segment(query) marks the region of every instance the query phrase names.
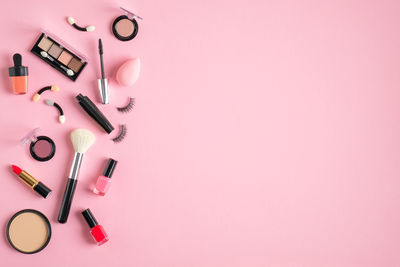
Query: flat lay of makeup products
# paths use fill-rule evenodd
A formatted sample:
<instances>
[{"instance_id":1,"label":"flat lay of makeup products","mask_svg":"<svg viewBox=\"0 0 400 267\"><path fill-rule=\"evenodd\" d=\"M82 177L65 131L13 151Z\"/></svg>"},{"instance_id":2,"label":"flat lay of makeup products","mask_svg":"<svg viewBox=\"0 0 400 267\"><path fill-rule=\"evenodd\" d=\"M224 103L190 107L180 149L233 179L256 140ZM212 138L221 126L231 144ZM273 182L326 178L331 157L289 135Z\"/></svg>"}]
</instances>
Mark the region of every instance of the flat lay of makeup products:
<instances>
[{"instance_id":1,"label":"flat lay of makeup products","mask_svg":"<svg viewBox=\"0 0 400 267\"><path fill-rule=\"evenodd\" d=\"M74 31L80 38L66 41L46 30L42 30L30 46L30 50L16 52L11 50L9 55L8 74L10 83L7 91L11 97L27 97L28 103L36 108L48 109L48 116L43 110L43 116L32 125L25 126L22 133L18 133L15 143L19 143L21 157L9 159L26 167L29 172L16 165L7 166L10 170L10 183L23 184L27 186L16 186L15 198L20 197L28 191L33 191L32 196L36 204L54 202L57 206L57 214L46 215L41 211L29 208L32 203L27 203L27 209L11 210L10 217L5 227L5 237L10 245L17 253L32 254L40 252L49 245L52 235L52 226L47 216L54 219L54 223L67 224L69 215L80 211L80 223L88 225L87 232L98 246L105 244L110 238L105 229L97 220L89 208L83 210L78 207L88 207L85 203L73 203L75 194L87 194L103 201L112 196L110 189L112 181L118 174L118 162L126 162L117 155L108 155L108 151L104 151L102 167L98 171L96 180L86 193L75 189L79 186L78 179L80 169L92 164L90 160L83 162L84 155L91 159L90 148L96 145L96 137L107 137L108 142L116 147L127 138L128 124L121 122L112 125L106 112L111 110L123 120L134 110L136 98L119 90L123 100L114 104L110 98L110 80L117 86L132 87L139 77L141 62L139 57L125 57L123 62L112 72L104 60L108 50L107 38L99 38L107 35L122 47L136 42L126 42L138 37L139 27L138 21L143 18L124 8L115 8L115 17L110 17L111 27L103 28L78 23L69 15L64 23L66 31ZM52 160L56 155L56 141L59 145L61 141L57 136L48 136L48 125L36 125L45 122L67 134L69 140L62 140L70 145L70 150L59 146L57 157L70 153L72 161L65 161L70 166L69 173L50 172ZM90 99L86 94L87 90L92 90L77 82L78 77L82 75L90 75L90 71L83 71L88 68L93 68L92 74L99 73L98 77L90 77L94 87L96 78L98 99ZM95 122L93 131L86 129L85 125L74 129L66 128L70 122L75 120L77 116L90 118L87 123ZM22 64L27 61L33 76L41 75L43 85L31 84L35 89L28 95L28 67ZM65 182L62 188L58 188L62 195L49 197L52 191L45 183L49 183L53 187L51 178L63 179ZM88 65L88 58L78 51L80 47L86 47L97 47L96 57L89 60L100 63ZM38 63L49 71L36 70L27 56L47 64ZM60 87L54 84L58 79L65 79L61 76L66 77L70 87L63 85L63 89L60 93ZM63 92L72 91L72 98L63 97ZM111 219L100 215L105 224ZM106 106L112 103L115 106L108 110ZM75 107L79 112L68 112ZM85 202L80 197L74 201ZM73 105L64 105L72 100ZM100 21L92 21L101 25ZM95 214L102 214L100 210ZM119 51L114 48L114 53ZM49 64L50 68L44 66ZM68 116L67 122L65 112Z\"/></svg>"}]
</instances>

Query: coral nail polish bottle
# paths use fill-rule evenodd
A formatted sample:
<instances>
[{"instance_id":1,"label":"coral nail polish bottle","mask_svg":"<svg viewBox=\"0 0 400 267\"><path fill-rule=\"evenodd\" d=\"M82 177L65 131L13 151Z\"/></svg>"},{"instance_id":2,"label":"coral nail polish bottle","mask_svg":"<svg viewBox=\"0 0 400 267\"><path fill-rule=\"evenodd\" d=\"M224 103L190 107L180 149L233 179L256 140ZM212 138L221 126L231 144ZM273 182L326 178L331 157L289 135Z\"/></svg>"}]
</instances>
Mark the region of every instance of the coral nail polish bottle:
<instances>
[{"instance_id":1,"label":"coral nail polish bottle","mask_svg":"<svg viewBox=\"0 0 400 267\"><path fill-rule=\"evenodd\" d=\"M99 246L105 243L109 240L109 238L104 229L101 225L100 226L91 212L90 209L87 209L82 212L82 214L91 229L90 232L93 238L96 242L98 246Z\"/></svg>"},{"instance_id":2,"label":"coral nail polish bottle","mask_svg":"<svg viewBox=\"0 0 400 267\"><path fill-rule=\"evenodd\" d=\"M108 190L111 184L111 178L115 168L118 162L114 159L110 158L103 173L103 175L98 177L95 187L93 190L94 193L99 195L104 196Z\"/></svg>"},{"instance_id":3,"label":"coral nail polish bottle","mask_svg":"<svg viewBox=\"0 0 400 267\"><path fill-rule=\"evenodd\" d=\"M14 94L23 94L27 93L28 85L28 69L26 66L22 66L22 56L18 53L13 55L14 66L9 68L9 75L11 79L12 85L13 90Z\"/></svg>"}]
</instances>

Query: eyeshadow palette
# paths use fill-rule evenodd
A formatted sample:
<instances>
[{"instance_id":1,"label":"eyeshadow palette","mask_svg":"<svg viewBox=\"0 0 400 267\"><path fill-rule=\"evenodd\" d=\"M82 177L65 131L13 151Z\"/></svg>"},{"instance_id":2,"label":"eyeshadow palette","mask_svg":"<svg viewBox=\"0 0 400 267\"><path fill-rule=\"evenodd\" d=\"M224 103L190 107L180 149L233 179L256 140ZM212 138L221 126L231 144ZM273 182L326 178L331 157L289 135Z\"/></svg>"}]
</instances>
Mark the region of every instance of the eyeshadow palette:
<instances>
[{"instance_id":1,"label":"eyeshadow palette","mask_svg":"<svg viewBox=\"0 0 400 267\"><path fill-rule=\"evenodd\" d=\"M78 77L84 68L87 64L86 58L78 52L69 46L59 38L54 36L54 35L44 31L40 36L31 50L31 52L46 62L51 66L59 71L67 77L73 81L75 81Z\"/></svg>"}]
</instances>

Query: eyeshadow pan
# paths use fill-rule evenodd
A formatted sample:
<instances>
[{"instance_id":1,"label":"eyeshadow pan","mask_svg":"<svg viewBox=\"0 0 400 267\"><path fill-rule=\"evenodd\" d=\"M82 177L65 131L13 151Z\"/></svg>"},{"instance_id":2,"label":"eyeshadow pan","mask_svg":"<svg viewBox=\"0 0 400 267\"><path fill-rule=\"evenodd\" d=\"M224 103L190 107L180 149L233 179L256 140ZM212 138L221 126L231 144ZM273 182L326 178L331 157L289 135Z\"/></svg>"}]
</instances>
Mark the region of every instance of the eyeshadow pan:
<instances>
[{"instance_id":1,"label":"eyeshadow pan","mask_svg":"<svg viewBox=\"0 0 400 267\"><path fill-rule=\"evenodd\" d=\"M63 50L63 49L56 44L53 44L49 50L48 52L52 57L57 59L60 55Z\"/></svg>"},{"instance_id":2,"label":"eyeshadow pan","mask_svg":"<svg viewBox=\"0 0 400 267\"><path fill-rule=\"evenodd\" d=\"M45 37L43 37L39 43L38 46L43 50L47 52L53 43L52 41Z\"/></svg>"},{"instance_id":3,"label":"eyeshadow pan","mask_svg":"<svg viewBox=\"0 0 400 267\"><path fill-rule=\"evenodd\" d=\"M135 26L134 25L131 20L127 19L123 19L119 21L116 23L115 28L119 35L120 35L123 37L127 37L131 35L134 31Z\"/></svg>"},{"instance_id":4,"label":"eyeshadow pan","mask_svg":"<svg viewBox=\"0 0 400 267\"><path fill-rule=\"evenodd\" d=\"M45 158L51 154L53 147L52 149L52 144L45 140L40 140L36 142L34 148L35 154L42 158Z\"/></svg>"},{"instance_id":5,"label":"eyeshadow pan","mask_svg":"<svg viewBox=\"0 0 400 267\"><path fill-rule=\"evenodd\" d=\"M65 65L69 65L68 64L71 60L73 57L73 56L64 50L61 54L59 58L58 59L59 61Z\"/></svg>"},{"instance_id":6,"label":"eyeshadow pan","mask_svg":"<svg viewBox=\"0 0 400 267\"><path fill-rule=\"evenodd\" d=\"M78 72L81 67L83 64L80 60L74 57L68 65L68 67L72 69L74 72Z\"/></svg>"}]
</instances>

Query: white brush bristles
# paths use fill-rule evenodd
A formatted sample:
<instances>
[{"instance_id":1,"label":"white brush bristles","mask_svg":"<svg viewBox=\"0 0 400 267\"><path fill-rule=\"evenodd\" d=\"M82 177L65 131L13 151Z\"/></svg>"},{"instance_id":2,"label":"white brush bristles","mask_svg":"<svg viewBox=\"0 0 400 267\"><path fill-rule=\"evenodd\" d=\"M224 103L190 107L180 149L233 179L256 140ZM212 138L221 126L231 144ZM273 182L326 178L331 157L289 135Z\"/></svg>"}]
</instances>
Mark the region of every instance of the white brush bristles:
<instances>
[{"instance_id":1,"label":"white brush bristles","mask_svg":"<svg viewBox=\"0 0 400 267\"><path fill-rule=\"evenodd\" d=\"M75 152L81 153L85 153L95 141L96 139L94 134L90 131L86 129L83 129L79 128L81 129L76 129L72 131L70 136Z\"/></svg>"}]
</instances>

